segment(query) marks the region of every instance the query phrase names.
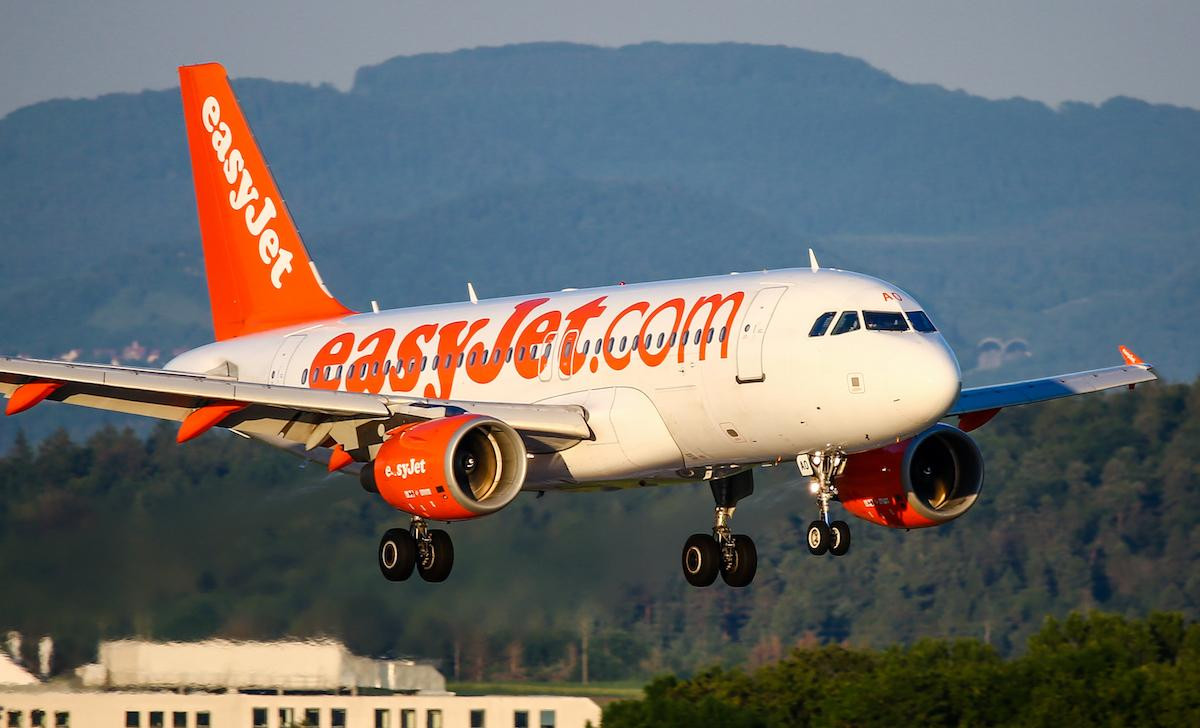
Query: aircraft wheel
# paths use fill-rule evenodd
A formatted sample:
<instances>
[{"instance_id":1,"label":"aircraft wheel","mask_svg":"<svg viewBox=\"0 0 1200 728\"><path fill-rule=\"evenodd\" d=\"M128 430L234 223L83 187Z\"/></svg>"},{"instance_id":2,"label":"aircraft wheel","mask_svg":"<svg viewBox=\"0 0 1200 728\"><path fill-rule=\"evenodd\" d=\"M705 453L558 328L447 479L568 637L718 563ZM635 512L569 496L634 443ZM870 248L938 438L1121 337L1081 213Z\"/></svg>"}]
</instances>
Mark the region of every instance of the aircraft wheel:
<instances>
[{"instance_id":1,"label":"aircraft wheel","mask_svg":"<svg viewBox=\"0 0 1200 728\"><path fill-rule=\"evenodd\" d=\"M451 538L445 530L430 530L428 534L428 541L420 546L420 553L416 565L418 572L426 582L441 582L446 580L452 570L454 559L454 551Z\"/></svg>"},{"instance_id":2,"label":"aircraft wheel","mask_svg":"<svg viewBox=\"0 0 1200 728\"><path fill-rule=\"evenodd\" d=\"M832 538L829 527L822 521L813 521L809 526L807 532L807 542L808 548L811 554L819 556L825 554L829 549Z\"/></svg>"},{"instance_id":3,"label":"aircraft wheel","mask_svg":"<svg viewBox=\"0 0 1200 728\"><path fill-rule=\"evenodd\" d=\"M829 527L831 538L829 548L829 552L835 556L844 556L849 550L851 542L850 530L848 524L842 521L833 521Z\"/></svg>"},{"instance_id":4,"label":"aircraft wheel","mask_svg":"<svg viewBox=\"0 0 1200 728\"><path fill-rule=\"evenodd\" d=\"M715 580L721 568L722 560L721 550L717 542L708 534L692 534L685 543L682 554L682 565L685 577L689 584L698 587L705 587L711 585Z\"/></svg>"},{"instance_id":5,"label":"aircraft wheel","mask_svg":"<svg viewBox=\"0 0 1200 728\"><path fill-rule=\"evenodd\" d=\"M380 542L378 552L378 562L381 573L390 581L404 581L410 577L416 560L416 545L408 531L404 529L389 529L383 536Z\"/></svg>"},{"instance_id":6,"label":"aircraft wheel","mask_svg":"<svg viewBox=\"0 0 1200 728\"><path fill-rule=\"evenodd\" d=\"M757 565L757 557L755 544L749 536L741 535L735 535L732 552L734 558L729 562L722 560L721 575L726 584L732 587L745 587L751 583L756 573Z\"/></svg>"}]
</instances>

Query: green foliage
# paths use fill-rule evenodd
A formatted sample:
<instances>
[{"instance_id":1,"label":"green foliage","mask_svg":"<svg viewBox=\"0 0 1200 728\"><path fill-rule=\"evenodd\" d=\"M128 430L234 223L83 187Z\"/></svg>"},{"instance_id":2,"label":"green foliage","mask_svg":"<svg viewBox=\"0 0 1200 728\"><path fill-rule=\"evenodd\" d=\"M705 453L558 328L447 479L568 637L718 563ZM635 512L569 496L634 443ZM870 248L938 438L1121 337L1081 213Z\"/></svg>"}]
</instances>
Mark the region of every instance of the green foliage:
<instances>
[{"instance_id":1,"label":"green foliage","mask_svg":"<svg viewBox=\"0 0 1200 728\"><path fill-rule=\"evenodd\" d=\"M800 726L930 726L1195 725L1200 719L1200 699L1195 690L1200 649L1200 624L1186 622L1179 614L1153 613L1143 620L1127 620L1107 613L1071 614L1063 623L1050 618L1030 639L1026 655L1003 661L991 647L976 640L924 640L907 647L894 647L881 651L827 647L799 648L780 661L749 673L711 668L683 682L674 677L661 677L646 686L642 700L614 702L604 709L605 728L640 728L644 726L731 725L789 728Z\"/></svg>"},{"instance_id":2,"label":"green foliage","mask_svg":"<svg viewBox=\"0 0 1200 728\"><path fill-rule=\"evenodd\" d=\"M842 558L812 558L802 540L815 505L791 467L761 469L755 495L740 504L734 527L758 543L760 568L752 588L692 590L677 571L680 544L711 519L711 499L704 485L522 498L493 516L451 526L457 553L455 572L446 584L388 583L378 575L374 552L381 532L406 520L349 478L301 467L293 457L218 431L180 447L167 424L142 435L107 427L81 442L58 432L35 443L20 437L0 460L0 628L56 636L62 668L91 659L97 638L135 635L161 639L333 635L363 653L419 656L438 660L449 677L462 681L580 681L586 633L590 680L624 680L670 672L688 675L704 665L770 665L799 645L810 651L805 664L757 674L791 702L763 707L764 715L809 715L826 707L824 675L861 671L871 656L857 648L902 644L872 676L872 693L847 697L846 711L933 694L946 697L927 719L978 722L974 710L1018 700L998 681L963 680L955 666L970 661L974 675L1000 669L1000 655L1053 652L1056 668L1039 683L1063 701L1077 701L1076 661L1149 666L1130 677L1112 700L1143 699L1160 656L1179 653L1181 669L1200 669L1185 647L1197 637L1178 618L1154 617L1140 623L1064 620L1072 611L1098 609L1132 618L1167 609L1194 621L1200 602L1200 386L1155 384L1124 392L1009 410L977 433L988 465L983 499L965 517L939 528L900 533L856 521L853 552ZM746 686L718 671L695 677L735 705ZM1187 695L1164 692L1159 702L1185 710ZM924 664L920 684L907 673Z\"/></svg>"}]
</instances>

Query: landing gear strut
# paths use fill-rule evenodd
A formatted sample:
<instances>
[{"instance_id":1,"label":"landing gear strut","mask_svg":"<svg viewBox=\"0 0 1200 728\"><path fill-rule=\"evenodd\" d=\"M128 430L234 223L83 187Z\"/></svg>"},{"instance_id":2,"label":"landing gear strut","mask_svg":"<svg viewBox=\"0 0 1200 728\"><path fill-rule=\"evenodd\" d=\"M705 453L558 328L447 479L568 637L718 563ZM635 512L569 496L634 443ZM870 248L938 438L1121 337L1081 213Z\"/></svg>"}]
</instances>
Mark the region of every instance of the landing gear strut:
<instances>
[{"instance_id":1,"label":"landing gear strut","mask_svg":"<svg viewBox=\"0 0 1200 728\"><path fill-rule=\"evenodd\" d=\"M757 567L757 555L754 543L749 536L732 534L730 524L737 502L753 493L752 471L745 471L734 476L709 480L715 504L712 534L696 533L686 540L682 554L682 565L686 581L693 586L704 587L711 585L719 573L728 585L734 587L746 587L753 580Z\"/></svg>"},{"instance_id":2,"label":"landing gear strut","mask_svg":"<svg viewBox=\"0 0 1200 728\"><path fill-rule=\"evenodd\" d=\"M446 531L437 529L430 530L422 517L414 516L408 529L389 529L380 540L378 559L381 572L389 581L404 581L410 577L414 568L426 582L442 582L448 577L453 567L454 553L452 540Z\"/></svg>"},{"instance_id":3,"label":"landing gear strut","mask_svg":"<svg viewBox=\"0 0 1200 728\"><path fill-rule=\"evenodd\" d=\"M800 455L796 460L802 474L812 477L810 488L817 500L819 512L818 518L809 524L806 535L807 546L811 554L820 556L828 553L835 556L842 556L848 552L851 542L849 525L841 520L830 520L829 504L839 496L835 481L845 464L845 455L839 452L826 453L818 451L813 453Z\"/></svg>"}]
</instances>

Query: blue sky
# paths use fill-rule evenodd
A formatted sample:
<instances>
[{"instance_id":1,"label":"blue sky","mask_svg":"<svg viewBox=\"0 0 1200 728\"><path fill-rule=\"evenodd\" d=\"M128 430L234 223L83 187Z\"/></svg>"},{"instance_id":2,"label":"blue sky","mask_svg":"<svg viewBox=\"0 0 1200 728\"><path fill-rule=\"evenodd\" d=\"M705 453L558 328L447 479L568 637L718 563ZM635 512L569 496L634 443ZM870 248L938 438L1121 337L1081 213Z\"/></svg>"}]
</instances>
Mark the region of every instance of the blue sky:
<instances>
[{"instance_id":1,"label":"blue sky","mask_svg":"<svg viewBox=\"0 0 1200 728\"><path fill-rule=\"evenodd\" d=\"M207 60L222 60L233 75L349 86L355 68L399 55L540 40L563 40L616 46L650 40L703 42L738 41L787 45L858 56L906 81L935 83L993 98L1023 96L1053 104L1065 100L1101 101L1117 94L1200 108L1200 2L1091 0L980 2L881 1L821 2L746 0L407 0L309 3L280 0L186 2L145 0L90 3L55 0L0 0L0 114L46 98L95 96L102 93L174 86L176 65Z\"/></svg>"}]
</instances>

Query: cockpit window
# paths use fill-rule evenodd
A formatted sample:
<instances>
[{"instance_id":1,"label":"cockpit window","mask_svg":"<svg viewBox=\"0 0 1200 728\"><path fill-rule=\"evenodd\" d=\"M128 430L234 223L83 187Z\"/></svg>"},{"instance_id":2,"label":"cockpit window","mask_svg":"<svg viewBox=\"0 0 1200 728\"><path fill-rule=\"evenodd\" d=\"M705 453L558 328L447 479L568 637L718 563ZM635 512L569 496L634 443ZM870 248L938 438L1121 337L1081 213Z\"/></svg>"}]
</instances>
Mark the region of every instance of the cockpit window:
<instances>
[{"instance_id":1,"label":"cockpit window","mask_svg":"<svg viewBox=\"0 0 1200 728\"><path fill-rule=\"evenodd\" d=\"M863 311L863 317L866 330L887 331L907 331L909 327L902 313L898 311L894 312L870 311Z\"/></svg>"},{"instance_id":2,"label":"cockpit window","mask_svg":"<svg viewBox=\"0 0 1200 728\"><path fill-rule=\"evenodd\" d=\"M922 311L909 311L907 313L909 320L916 331L923 333L935 332L936 328L926 314Z\"/></svg>"},{"instance_id":3,"label":"cockpit window","mask_svg":"<svg viewBox=\"0 0 1200 728\"><path fill-rule=\"evenodd\" d=\"M837 313L832 311L821 314L816 320L809 333L809 337L817 337L825 335L828 329L830 324Z\"/></svg>"},{"instance_id":4,"label":"cockpit window","mask_svg":"<svg viewBox=\"0 0 1200 728\"><path fill-rule=\"evenodd\" d=\"M832 335L838 335L860 329L858 313L855 311L847 311L842 313L832 332Z\"/></svg>"}]
</instances>

